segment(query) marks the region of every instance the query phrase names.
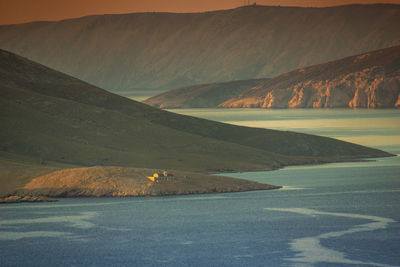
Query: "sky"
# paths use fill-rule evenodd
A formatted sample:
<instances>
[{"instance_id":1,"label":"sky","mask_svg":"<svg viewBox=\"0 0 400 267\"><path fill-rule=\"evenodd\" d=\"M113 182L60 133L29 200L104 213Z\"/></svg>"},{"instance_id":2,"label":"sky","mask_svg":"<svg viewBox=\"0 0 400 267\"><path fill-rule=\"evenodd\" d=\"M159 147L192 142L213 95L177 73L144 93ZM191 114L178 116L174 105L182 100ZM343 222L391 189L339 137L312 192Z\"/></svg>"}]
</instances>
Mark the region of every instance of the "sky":
<instances>
[{"instance_id":1,"label":"sky","mask_svg":"<svg viewBox=\"0 0 400 267\"><path fill-rule=\"evenodd\" d=\"M248 3L248 1L253 4L255 0L0 0L0 25L9 24L15 24L36 21L53 21L96 14L113 14L143 12L200 12L213 10L234 8ZM358 3L362 4L383 3L391 3L400 4L400 0L386 0L382 1L378 0L257 0L257 4L266 5L297 6L309 6L320 7Z\"/></svg>"}]
</instances>

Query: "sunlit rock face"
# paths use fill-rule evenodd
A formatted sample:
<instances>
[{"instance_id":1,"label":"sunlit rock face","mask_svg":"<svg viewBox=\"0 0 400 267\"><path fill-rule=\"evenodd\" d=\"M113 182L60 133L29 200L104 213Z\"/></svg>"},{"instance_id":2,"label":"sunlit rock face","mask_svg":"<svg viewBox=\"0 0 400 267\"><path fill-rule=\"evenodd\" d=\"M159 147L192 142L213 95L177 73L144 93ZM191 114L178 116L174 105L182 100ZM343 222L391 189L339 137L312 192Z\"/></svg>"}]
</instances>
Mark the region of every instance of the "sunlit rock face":
<instances>
[{"instance_id":1,"label":"sunlit rock face","mask_svg":"<svg viewBox=\"0 0 400 267\"><path fill-rule=\"evenodd\" d=\"M348 107L353 108L391 108L400 106L400 96L399 92L400 80L400 75L393 77L385 77L385 75L369 75L364 72L360 73L353 73L328 82L324 81L314 81L310 80L296 84L294 86L281 89L273 89L265 94L265 98L254 96L232 101L228 101L220 105L222 107L240 107L249 108L253 107L268 108L342 108Z\"/></svg>"},{"instance_id":2,"label":"sunlit rock face","mask_svg":"<svg viewBox=\"0 0 400 267\"><path fill-rule=\"evenodd\" d=\"M397 101L396 100L395 106L396 108L400 108L400 96L399 94Z\"/></svg>"},{"instance_id":3,"label":"sunlit rock face","mask_svg":"<svg viewBox=\"0 0 400 267\"><path fill-rule=\"evenodd\" d=\"M364 87L357 87L353 99L349 103L349 107L358 108L356 107L367 108L376 108L393 107L398 107L397 103L400 96L398 92L400 78L399 76L385 80L384 77L377 77Z\"/></svg>"},{"instance_id":4,"label":"sunlit rock face","mask_svg":"<svg viewBox=\"0 0 400 267\"><path fill-rule=\"evenodd\" d=\"M400 107L400 46L399 46L347 58L291 72L269 80L259 86L249 89L240 95L221 104L220 107L249 107L272 108L387 108Z\"/></svg>"}]
</instances>

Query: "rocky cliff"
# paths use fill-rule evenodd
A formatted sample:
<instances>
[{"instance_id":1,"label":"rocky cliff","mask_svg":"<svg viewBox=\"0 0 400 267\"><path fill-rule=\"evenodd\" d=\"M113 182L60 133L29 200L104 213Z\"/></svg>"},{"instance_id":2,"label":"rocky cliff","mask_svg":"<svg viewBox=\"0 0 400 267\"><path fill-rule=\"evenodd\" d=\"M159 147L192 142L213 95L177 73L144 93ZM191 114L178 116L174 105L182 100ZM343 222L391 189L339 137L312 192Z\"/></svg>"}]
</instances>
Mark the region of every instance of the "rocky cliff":
<instances>
[{"instance_id":1,"label":"rocky cliff","mask_svg":"<svg viewBox=\"0 0 400 267\"><path fill-rule=\"evenodd\" d=\"M161 108L195 108L199 107L208 108L212 107L247 108L344 108L400 108L400 45L389 48L370 52L330 62L296 70L270 79L246 80L227 83L220 83L200 85L175 89L147 99L144 103Z\"/></svg>"},{"instance_id":2,"label":"rocky cliff","mask_svg":"<svg viewBox=\"0 0 400 267\"><path fill-rule=\"evenodd\" d=\"M400 46L371 52L323 64L300 69L269 80L262 84L246 90L241 94L220 104L219 107L249 107L272 108L342 108L346 107L355 108L400 108Z\"/></svg>"}]
</instances>

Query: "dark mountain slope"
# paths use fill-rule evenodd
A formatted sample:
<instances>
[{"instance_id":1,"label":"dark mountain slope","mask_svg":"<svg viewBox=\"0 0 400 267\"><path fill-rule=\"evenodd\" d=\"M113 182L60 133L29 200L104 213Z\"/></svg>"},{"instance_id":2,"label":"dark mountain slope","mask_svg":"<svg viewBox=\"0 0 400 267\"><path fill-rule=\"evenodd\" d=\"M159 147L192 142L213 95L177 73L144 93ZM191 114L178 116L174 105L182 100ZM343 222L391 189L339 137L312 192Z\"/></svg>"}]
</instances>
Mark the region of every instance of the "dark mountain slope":
<instances>
[{"instance_id":1,"label":"dark mountain slope","mask_svg":"<svg viewBox=\"0 0 400 267\"><path fill-rule=\"evenodd\" d=\"M157 88L161 91L189 85L216 82L271 77L299 68L340 58L400 44L400 5L350 5L338 7L318 8L277 7L255 6L201 13L180 14L166 13L142 13L119 15L108 15L92 16L55 22L40 22L0 27L0 47L24 56L43 64L112 91L136 88Z\"/></svg>"},{"instance_id":2,"label":"dark mountain slope","mask_svg":"<svg viewBox=\"0 0 400 267\"><path fill-rule=\"evenodd\" d=\"M193 170L212 170L251 166L260 168L279 163L279 157L267 152L236 144L224 142L179 131L149 122L145 117L146 110L153 110L147 106L109 93L72 78L33 63L5 52L1 52L1 88L0 92L1 116L1 148L3 152L24 155L36 158L38 162L54 161L77 165L112 165L139 166L153 168L171 168ZM243 161L238 157L242 152L253 159Z\"/></svg>"},{"instance_id":3,"label":"dark mountain slope","mask_svg":"<svg viewBox=\"0 0 400 267\"><path fill-rule=\"evenodd\" d=\"M328 138L309 135L235 126L171 113L113 94L5 51L0 51L0 108L2 130L0 134L1 155L21 155L28 156L42 162L53 161L77 165L118 165L139 167L210 171L264 169L293 164L347 160L356 158L390 156L385 152Z\"/></svg>"}]
</instances>

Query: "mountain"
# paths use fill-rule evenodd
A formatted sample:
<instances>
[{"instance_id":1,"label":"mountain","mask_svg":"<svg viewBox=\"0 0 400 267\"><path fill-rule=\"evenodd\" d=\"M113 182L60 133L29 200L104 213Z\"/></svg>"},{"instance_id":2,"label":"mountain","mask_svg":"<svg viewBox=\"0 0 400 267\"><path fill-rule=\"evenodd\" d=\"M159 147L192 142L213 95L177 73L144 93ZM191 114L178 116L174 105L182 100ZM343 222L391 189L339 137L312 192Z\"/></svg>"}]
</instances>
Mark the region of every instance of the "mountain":
<instances>
[{"instance_id":1,"label":"mountain","mask_svg":"<svg viewBox=\"0 0 400 267\"><path fill-rule=\"evenodd\" d=\"M389 48L370 52L322 64L299 69L267 80L261 80L255 85L253 80L239 82L242 87L236 86L235 82L193 86L186 88L180 88L149 98L143 102L153 106L163 108L217 107L223 107L236 108L240 107L279 108L341 108L345 107L356 108L400 108L400 45ZM230 93L225 93L226 98L215 98L222 90L228 92L229 87L233 88Z\"/></svg>"},{"instance_id":2,"label":"mountain","mask_svg":"<svg viewBox=\"0 0 400 267\"><path fill-rule=\"evenodd\" d=\"M30 181L34 177L62 168L93 166L97 165L135 167L154 169L171 169L202 172L215 172L272 169L288 165L355 160L370 157L391 156L385 152L329 138L297 133L236 126L172 113L154 108L109 92L6 51L0 49L0 122L2 129L0 133L0 181L10 183L14 186Z\"/></svg>"},{"instance_id":3,"label":"mountain","mask_svg":"<svg viewBox=\"0 0 400 267\"><path fill-rule=\"evenodd\" d=\"M249 6L233 9L199 13L142 13L115 15L99 15L53 22L37 22L18 25L6 25L0 27L0 48L19 54L40 63L111 91L154 89L160 91L197 84L260 78L270 78L296 69L378 49L400 45L400 5L376 4L378 5L354 5L320 8Z\"/></svg>"},{"instance_id":4,"label":"mountain","mask_svg":"<svg viewBox=\"0 0 400 267\"><path fill-rule=\"evenodd\" d=\"M244 80L227 82L196 85L174 89L160 94L145 100L144 103L159 108L214 108L226 101L240 94L244 91L268 80L269 79L251 79L249 80Z\"/></svg>"},{"instance_id":5,"label":"mountain","mask_svg":"<svg viewBox=\"0 0 400 267\"><path fill-rule=\"evenodd\" d=\"M202 170L215 171L219 168L243 168L247 165L261 168L269 166L265 162L273 162L276 156L271 153L235 143L230 143L168 127L169 120L190 127L190 123L202 125L196 119L182 117L160 111L143 104L113 94L5 51L0 52L0 83L1 123L2 127L0 148L3 152L36 158L38 162L54 161L68 164L88 166L97 165L115 165L157 168L170 168L189 170ZM238 154L244 154L251 159L247 162L240 158ZM166 126L158 123L157 118L165 122Z\"/></svg>"},{"instance_id":6,"label":"mountain","mask_svg":"<svg viewBox=\"0 0 400 267\"><path fill-rule=\"evenodd\" d=\"M342 107L359 108L389 108L400 107L400 46L371 52L323 64L297 70L271 79L264 83L245 91L241 94L220 104L219 107L251 107L274 108L338 108Z\"/></svg>"}]
</instances>

